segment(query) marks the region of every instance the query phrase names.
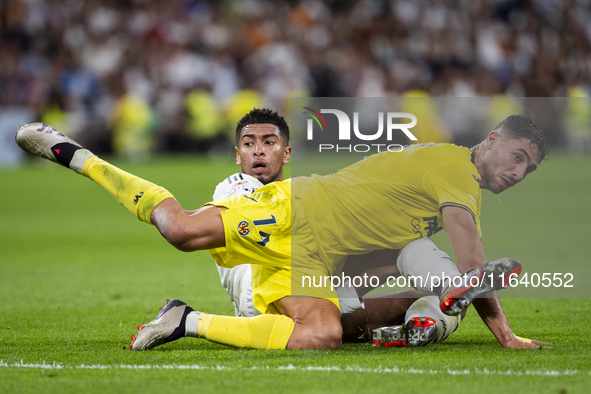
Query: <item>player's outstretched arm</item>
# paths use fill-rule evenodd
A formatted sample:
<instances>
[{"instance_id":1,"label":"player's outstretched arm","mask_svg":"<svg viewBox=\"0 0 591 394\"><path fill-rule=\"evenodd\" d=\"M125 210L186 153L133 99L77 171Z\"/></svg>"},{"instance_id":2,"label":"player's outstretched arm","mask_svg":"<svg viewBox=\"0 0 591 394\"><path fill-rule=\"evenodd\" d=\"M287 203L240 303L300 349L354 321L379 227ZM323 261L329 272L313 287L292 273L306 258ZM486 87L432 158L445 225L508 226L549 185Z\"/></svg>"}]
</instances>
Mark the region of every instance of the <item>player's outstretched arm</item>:
<instances>
[{"instance_id":1,"label":"player's outstretched arm","mask_svg":"<svg viewBox=\"0 0 591 394\"><path fill-rule=\"evenodd\" d=\"M476 225L469 211L458 207L449 206L443 208L442 213L444 223L453 249L457 259L458 269L462 272L466 272L487 262ZM505 315L495 291L492 298L478 298L473 301L474 306L484 322L503 347L508 348L540 348L539 343L527 343L516 338Z\"/></svg>"},{"instance_id":2,"label":"player's outstretched arm","mask_svg":"<svg viewBox=\"0 0 591 394\"><path fill-rule=\"evenodd\" d=\"M495 298L483 298L474 300L473 304L482 319L493 334L497 339L503 348L520 349L526 349L530 348L537 349L550 344L533 340L526 340L516 337L512 331L509 323L503 311L500 301L496 296L496 292L494 292Z\"/></svg>"},{"instance_id":3,"label":"player's outstretched arm","mask_svg":"<svg viewBox=\"0 0 591 394\"><path fill-rule=\"evenodd\" d=\"M224 229L221 214L222 208L215 206L207 206L194 211L187 211L182 208L176 199L170 198L162 201L152 212L151 216L152 222L157 228L165 239L179 250L188 252L198 250L210 249L224 246L225 242Z\"/></svg>"}]
</instances>

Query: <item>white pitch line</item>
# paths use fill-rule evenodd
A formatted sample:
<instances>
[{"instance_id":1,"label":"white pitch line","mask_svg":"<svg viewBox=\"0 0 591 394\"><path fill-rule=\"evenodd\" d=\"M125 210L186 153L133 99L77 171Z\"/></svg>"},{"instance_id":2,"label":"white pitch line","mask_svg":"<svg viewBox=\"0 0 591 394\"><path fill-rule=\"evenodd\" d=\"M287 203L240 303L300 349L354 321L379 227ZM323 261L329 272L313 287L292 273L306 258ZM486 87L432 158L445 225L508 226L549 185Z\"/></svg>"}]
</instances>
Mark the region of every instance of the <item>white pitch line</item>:
<instances>
[{"instance_id":1,"label":"white pitch line","mask_svg":"<svg viewBox=\"0 0 591 394\"><path fill-rule=\"evenodd\" d=\"M65 365L55 361L48 363L44 361L40 363L26 363L22 360L17 363L10 363L0 360L0 367L9 368L24 368L54 370L99 369L105 369L122 370L126 369L135 370L220 370L234 371L249 370L292 371L326 371L345 372L397 374L402 373L406 374L445 375L494 375L517 376L556 376L591 375L591 371L580 371L576 369L556 370L543 369L533 370L501 370L482 368L484 369L475 368L454 370L450 369L427 369L407 368L394 366L388 367L379 366L375 368L324 366L297 366L291 365L274 367L264 366L255 366L247 368L237 368L220 365L211 366L194 364L187 365L179 364L163 365L137 364L127 364L109 365L95 364Z\"/></svg>"}]
</instances>

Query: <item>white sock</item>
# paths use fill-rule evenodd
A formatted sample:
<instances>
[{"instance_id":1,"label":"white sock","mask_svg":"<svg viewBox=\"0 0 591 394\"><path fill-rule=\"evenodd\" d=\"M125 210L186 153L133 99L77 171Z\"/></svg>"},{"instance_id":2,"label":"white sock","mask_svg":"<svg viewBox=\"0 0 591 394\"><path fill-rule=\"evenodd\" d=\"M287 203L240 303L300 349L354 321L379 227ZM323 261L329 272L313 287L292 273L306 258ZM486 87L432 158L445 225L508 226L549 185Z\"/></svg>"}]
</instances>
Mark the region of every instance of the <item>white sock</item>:
<instances>
[{"instance_id":1,"label":"white sock","mask_svg":"<svg viewBox=\"0 0 591 394\"><path fill-rule=\"evenodd\" d=\"M405 317L405 321L407 322L414 317L429 317L436 321L437 325L437 338L434 343L439 343L446 339L452 333L458 328L461 320L461 315L455 316L447 316L441 311L439 303L439 297L432 295L423 297L414 302L407 311Z\"/></svg>"},{"instance_id":2,"label":"white sock","mask_svg":"<svg viewBox=\"0 0 591 394\"><path fill-rule=\"evenodd\" d=\"M449 283L450 279L460 275L460 272L449 256L444 252L438 249L436 245L428 238L421 238L408 243L400 252L396 264L401 275L409 278L410 284L418 290L434 292L439 295L446 288Z\"/></svg>"},{"instance_id":3,"label":"white sock","mask_svg":"<svg viewBox=\"0 0 591 394\"><path fill-rule=\"evenodd\" d=\"M187 316L185 322L185 336L194 337L198 337L198 333L199 317L201 313L196 311L191 311Z\"/></svg>"},{"instance_id":4,"label":"white sock","mask_svg":"<svg viewBox=\"0 0 591 394\"><path fill-rule=\"evenodd\" d=\"M82 168L84 164L88 158L96 156L90 151L86 149L79 149L75 151L75 152L70 162L69 167L77 173L81 174Z\"/></svg>"}]
</instances>

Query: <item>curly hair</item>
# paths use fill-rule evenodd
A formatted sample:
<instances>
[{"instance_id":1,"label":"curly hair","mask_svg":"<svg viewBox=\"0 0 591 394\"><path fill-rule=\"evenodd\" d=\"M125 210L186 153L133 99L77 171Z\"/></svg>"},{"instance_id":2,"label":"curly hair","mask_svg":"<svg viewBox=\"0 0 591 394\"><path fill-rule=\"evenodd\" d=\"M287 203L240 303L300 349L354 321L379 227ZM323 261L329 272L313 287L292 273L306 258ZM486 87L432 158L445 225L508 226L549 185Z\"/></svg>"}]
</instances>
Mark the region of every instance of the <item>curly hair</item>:
<instances>
[{"instance_id":1,"label":"curly hair","mask_svg":"<svg viewBox=\"0 0 591 394\"><path fill-rule=\"evenodd\" d=\"M236 145L238 143L242 129L246 126L252 124L271 124L276 126L279 128L280 134L284 139L287 145L289 145L289 140L290 136L289 127L286 122L285 119L276 112L266 108L264 109L260 109L254 108L237 123L235 139L236 137Z\"/></svg>"}]
</instances>

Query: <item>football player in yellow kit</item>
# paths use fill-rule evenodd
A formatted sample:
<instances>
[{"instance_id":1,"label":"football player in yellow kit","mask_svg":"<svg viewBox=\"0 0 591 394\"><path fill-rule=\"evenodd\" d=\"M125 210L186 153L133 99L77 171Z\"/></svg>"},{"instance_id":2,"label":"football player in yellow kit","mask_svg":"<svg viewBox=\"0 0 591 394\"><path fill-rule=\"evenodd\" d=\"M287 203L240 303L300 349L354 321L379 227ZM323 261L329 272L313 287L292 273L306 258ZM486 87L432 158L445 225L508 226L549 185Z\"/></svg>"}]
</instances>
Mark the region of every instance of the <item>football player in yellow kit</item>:
<instances>
[{"instance_id":1,"label":"football player in yellow kit","mask_svg":"<svg viewBox=\"0 0 591 394\"><path fill-rule=\"evenodd\" d=\"M241 166L242 172L230 176L219 184L213 196L214 200L237 195L253 193L265 184L283 180L283 165L289 161L291 150L289 143L289 128L284 119L275 112L265 109L254 109L239 122L236 129L236 163ZM351 286L342 285L336 288L341 314L348 317L343 322L343 341L368 341L372 336L371 330L385 326L396 326L395 330L406 336L414 336L414 323L406 330L404 323L411 318L405 319L408 310L412 318L424 318L422 309L409 309L416 299L426 295L414 290L409 290L365 297L364 302L360 298L368 289L355 289ZM226 263L226 248L210 250L217 263L221 281L235 307L236 316L254 317L261 314L254 305L252 278L253 272L258 273L260 269L259 265L242 264L232 268L223 267ZM412 340L412 345L424 344L445 339L456 329L460 318L446 316L440 312L437 314L429 313L445 321L431 328L418 328L422 331L428 331L428 336L422 333L420 342ZM351 256L346 260L353 266L358 265L363 267L365 273L372 274L367 263L374 260L391 266L396 256L391 254L385 257L374 255ZM275 300L288 296L280 286L274 286L279 291L271 292L266 313L278 313L274 305ZM301 325L315 325L314 319L304 313L291 317ZM190 309L180 300L167 300L167 304L162 310L166 312L172 308ZM156 323L141 326L140 332L134 340L134 347L141 345L141 339ZM408 345L406 340L400 344ZM261 127L252 125L267 125Z\"/></svg>"},{"instance_id":2,"label":"football player in yellow kit","mask_svg":"<svg viewBox=\"0 0 591 394\"><path fill-rule=\"evenodd\" d=\"M371 250L400 249L409 245L411 241L446 227L461 271L480 278L490 274L509 274L520 269L519 263L511 259L486 264L479 231L480 187L498 193L520 181L539 164L545 154L545 142L536 125L524 116L512 116L504 121L480 144L470 150L449 145L416 146L399 153L380 153L330 176L294 180L293 193L291 181L271 183L249 195L231 197L213 202L196 211L185 211L167 190L110 165L47 125L35 124L23 126L16 135L17 143L25 150L68 167L92 179L106 189L123 205L141 220L155 225L168 242L183 251L226 247L226 267L233 267L246 261L262 266L260 273L252 276L256 310L267 312L271 302L282 315L266 314L250 318L217 316L192 311L174 315L172 307L168 319L184 326L187 334L238 347L334 349L340 347L342 335L339 306L334 289L293 287L306 277L337 275L346 256L366 253ZM514 336L497 298L474 299L474 304L486 324L504 347L520 348L537 347L536 341L524 342ZM492 280L477 287L467 286L458 289L448 284L428 288L441 296L443 308L455 315L480 292L500 289L503 284ZM429 275L433 267L423 267L404 260L404 248L396 261L401 275ZM318 325L300 325L292 317L302 310L317 316ZM446 267L439 271L449 278L459 276L457 269ZM397 208L404 198L409 205L404 211ZM396 177L417 168L412 177ZM286 296L276 299L281 294L307 296L303 298ZM290 222L292 204L297 213ZM469 175L475 185L466 180ZM392 219L398 213L402 219ZM155 338L155 343L167 338ZM438 159L429 162L431 155ZM156 321L168 314L162 313Z\"/></svg>"}]
</instances>

